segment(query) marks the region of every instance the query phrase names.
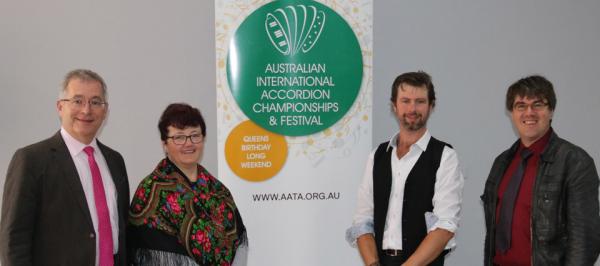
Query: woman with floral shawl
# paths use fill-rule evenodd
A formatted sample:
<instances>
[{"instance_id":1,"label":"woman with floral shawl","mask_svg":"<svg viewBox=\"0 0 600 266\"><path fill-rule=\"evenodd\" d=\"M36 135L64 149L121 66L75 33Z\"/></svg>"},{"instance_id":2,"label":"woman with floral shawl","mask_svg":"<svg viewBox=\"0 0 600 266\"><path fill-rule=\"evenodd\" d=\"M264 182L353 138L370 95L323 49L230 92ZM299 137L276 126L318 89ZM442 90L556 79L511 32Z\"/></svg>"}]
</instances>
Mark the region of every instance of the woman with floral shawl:
<instances>
[{"instance_id":1,"label":"woman with floral shawl","mask_svg":"<svg viewBox=\"0 0 600 266\"><path fill-rule=\"evenodd\" d=\"M141 181L134 195L130 208L128 239L130 263L134 265L244 265L247 246L246 231L232 196L228 189L199 164L203 151L206 132L205 122L198 109L185 104L170 104L163 113L158 125L166 158L162 159L151 173Z\"/></svg>"}]
</instances>

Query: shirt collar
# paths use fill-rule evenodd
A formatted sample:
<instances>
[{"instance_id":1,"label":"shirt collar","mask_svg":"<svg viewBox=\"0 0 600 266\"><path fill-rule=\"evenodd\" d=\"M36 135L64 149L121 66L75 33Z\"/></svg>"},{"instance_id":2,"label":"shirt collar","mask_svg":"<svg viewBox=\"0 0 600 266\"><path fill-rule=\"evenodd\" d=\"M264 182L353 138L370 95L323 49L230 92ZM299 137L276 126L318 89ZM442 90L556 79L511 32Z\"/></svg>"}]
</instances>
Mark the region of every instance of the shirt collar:
<instances>
[{"instance_id":1,"label":"shirt collar","mask_svg":"<svg viewBox=\"0 0 600 266\"><path fill-rule=\"evenodd\" d=\"M427 147L430 140L431 136L428 130L426 130L426 131L420 139L411 146L416 146L422 150L423 151L425 151ZM390 140L388 145L386 149L386 152L390 148L397 148L397 142L399 135L400 132L397 132Z\"/></svg>"},{"instance_id":2,"label":"shirt collar","mask_svg":"<svg viewBox=\"0 0 600 266\"><path fill-rule=\"evenodd\" d=\"M89 145L84 144L80 142L72 136L62 127L61 128L60 133L72 157L74 157L78 155L82 152L85 147L90 146L94 148L94 153L99 150L99 148L97 144L97 140L95 137Z\"/></svg>"},{"instance_id":3,"label":"shirt collar","mask_svg":"<svg viewBox=\"0 0 600 266\"><path fill-rule=\"evenodd\" d=\"M551 135L552 135L553 130L551 127L541 138L537 140L527 148L524 146L522 142L520 142L518 152L520 153L523 149L527 149L531 151L535 154L541 154L544 150L548 143Z\"/></svg>"}]
</instances>

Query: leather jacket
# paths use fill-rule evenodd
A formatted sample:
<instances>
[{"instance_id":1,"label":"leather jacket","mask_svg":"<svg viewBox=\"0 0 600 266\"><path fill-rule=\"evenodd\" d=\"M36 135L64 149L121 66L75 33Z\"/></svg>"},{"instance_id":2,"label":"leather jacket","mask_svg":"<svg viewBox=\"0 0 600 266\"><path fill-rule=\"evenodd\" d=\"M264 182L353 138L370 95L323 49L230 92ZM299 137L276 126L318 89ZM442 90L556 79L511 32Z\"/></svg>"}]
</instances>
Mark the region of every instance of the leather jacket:
<instances>
[{"instance_id":1,"label":"leather jacket","mask_svg":"<svg viewBox=\"0 0 600 266\"><path fill-rule=\"evenodd\" d=\"M600 240L599 191L599 179L593 159L581 148L559 137L553 131L548 144L542 153L537 171L533 190L531 216L530 221L532 250L531 265L593 265L597 258L600 251ZM498 186L519 145L519 140L497 157L494 162L484 188L482 198L485 215L486 233L484 251L484 265L493 265L493 258L495 254L495 243L494 239Z\"/></svg>"}]
</instances>

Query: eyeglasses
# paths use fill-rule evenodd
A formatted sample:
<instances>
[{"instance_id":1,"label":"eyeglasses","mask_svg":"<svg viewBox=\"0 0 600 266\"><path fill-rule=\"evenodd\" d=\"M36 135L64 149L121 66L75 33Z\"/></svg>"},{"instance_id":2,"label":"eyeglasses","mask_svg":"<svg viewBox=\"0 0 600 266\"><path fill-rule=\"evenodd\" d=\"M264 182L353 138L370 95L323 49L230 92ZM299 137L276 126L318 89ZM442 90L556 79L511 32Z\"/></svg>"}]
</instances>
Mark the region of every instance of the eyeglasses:
<instances>
[{"instance_id":1,"label":"eyeglasses","mask_svg":"<svg viewBox=\"0 0 600 266\"><path fill-rule=\"evenodd\" d=\"M93 98L89 100L86 101L83 97L78 97L78 96L68 99L60 99L60 101L69 102L73 108L82 108L87 104L93 109L99 109L97 110L104 108L108 103L104 101L99 98Z\"/></svg>"},{"instance_id":2,"label":"eyeglasses","mask_svg":"<svg viewBox=\"0 0 600 266\"><path fill-rule=\"evenodd\" d=\"M539 111L543 110L547 105L548 107L548 103L541 101L537 101L530 104L526 104L521 102L517 103L513 106L513 110L520 111L518 112L523 112L527 110L530 106L533 111Z\"/></svg>"},{"instance_id":3,"label":"eyeglasses","mask_svg":"<svg viewBox=\"0 0 600 266\"><path fill-rule=\"evenodd\" d=\"M195 133L197 134L187 135L176 135L167 137L167 139L172 139L174 144L178 145L182 145L185 144L188 138L190 139L191 143L196 144L201 143L203 140L203 135L199 133Z\"/></svg>"}]
</instances>

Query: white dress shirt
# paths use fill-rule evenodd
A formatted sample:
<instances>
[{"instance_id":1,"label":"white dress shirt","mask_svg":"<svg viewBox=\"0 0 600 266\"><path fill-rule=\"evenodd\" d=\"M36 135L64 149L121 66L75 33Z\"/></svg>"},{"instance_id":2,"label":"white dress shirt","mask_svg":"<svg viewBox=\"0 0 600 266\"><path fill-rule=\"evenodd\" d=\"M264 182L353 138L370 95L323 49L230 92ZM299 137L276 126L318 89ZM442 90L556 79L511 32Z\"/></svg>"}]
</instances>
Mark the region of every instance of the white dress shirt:
<instances>
[{"instance_id":1,"label":"white dress shirt","mask_svg":"<svg viewBox=\"0 0 600 266\"><path fill-rule=\"evenodd\" d=\"M82 143L74 138L62 127L60 132L76 167L79 178L80 179L94 227L95 235L98 236L98 219L95 202L92 176L88 161L87 155L83 150L86 146L90 146L94 148L94 157L100 170L110 216L113 244L113 254L118 253L118 242L119 230L117 200L117 194L115 186L107 164L105 159L97 144L96 138L88 145ZM98 265L98 256L99 252L98 237L96 237L96 265Z\"/></svg>"},{"instance_id":2,"label":"white dress shirt","mask_svg":"<svg viewBox=\"0 0 600 266\"><path fill-rule=\"evenodd\" d=\"M458 227L461 206L464 178L459 166L459 162L456 152L451 148L445 145L439 167L436 173L436 180L432 202L433 212L423 214L429 232L438 228L444 229L454 233ZM431 134L427 131L420 139L410 147L408 152L400 159L396 154L398 133L392 137L387 148L392 148L391 158L392 180L390 198L383 236L382 249L402 250L402 218L404 189L406 180L411 170L421 155L426 149L431 138ZM374 204L373 199L373 169L375 149L370 154L365 170L362 182L358 190L358 202L352 225L346 232L346 239L352 246L356 246L356 239L360 236L367 233L374 234L373 223ZM456 245L453 237L446 246L446 250L452 248Z\"/></svg>"}]
</instances>

